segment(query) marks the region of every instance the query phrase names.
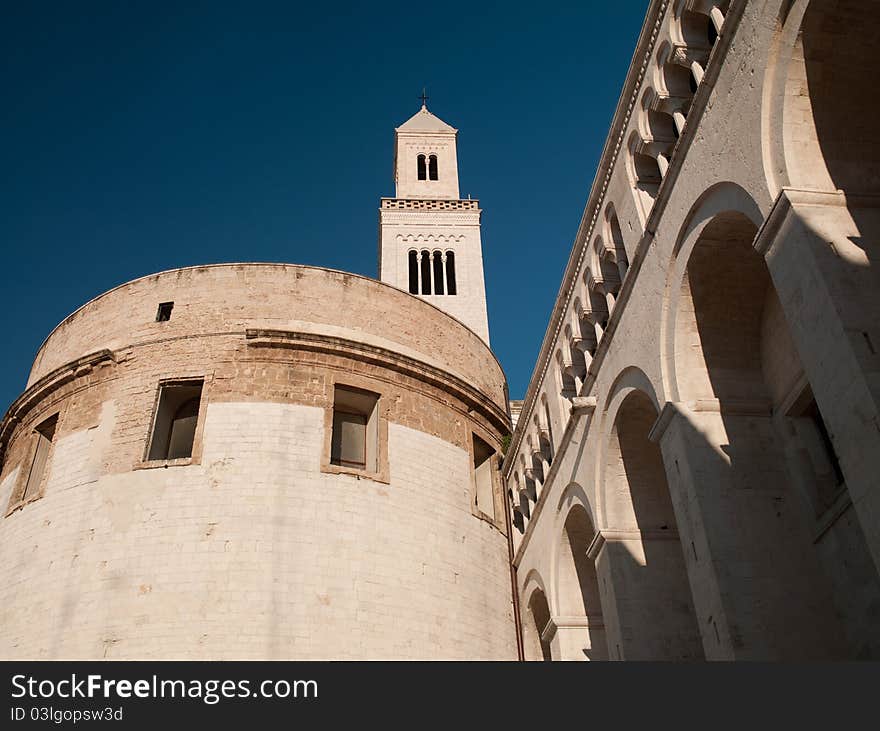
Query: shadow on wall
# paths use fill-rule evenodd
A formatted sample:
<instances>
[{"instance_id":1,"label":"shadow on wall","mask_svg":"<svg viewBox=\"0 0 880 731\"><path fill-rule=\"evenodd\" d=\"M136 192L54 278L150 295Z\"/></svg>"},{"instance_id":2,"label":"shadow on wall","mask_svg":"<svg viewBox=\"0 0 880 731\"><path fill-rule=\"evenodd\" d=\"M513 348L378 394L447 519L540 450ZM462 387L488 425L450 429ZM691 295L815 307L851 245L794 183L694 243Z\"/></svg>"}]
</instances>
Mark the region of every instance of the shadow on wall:
<instances>
[{"instance_id":1,"label":"shadow on wall","mask_svg":"<svg viewBox=\"0 0 880 731\"><path fill-rule=\"evenodd\" d=\"M880 577L847 485L871 457L843 459L838 436L859 423L852 407L843 415L833 396L847 389L836 372L841 352L855 364L852 376L866 381L864 413L876 414L880 396L880 331L880 278L877 274L880 208L870 197L880 193L880 138L876 133L880 96L864 92L864 80L879 72L880 5L857 0L788 3L803 15L796 48L789 63L783 124L787 183L794 188L846 192L849 208L832 207L804 222L789 257L813 258L811 287L799 281L801 301L788 296L784 307L763 257L753 249L756 225L742 213L720 213L707 224L690 254L678 298L674 328L675 404L668 404L659 420L653 398L635 389L625 396L615 414L604 465L602 541L585 537L597 534L586 513L567 517L561 537L558 602L562 616L553 623L596 627L593 617L601 616L610 659L729 659L780 660L880 658ZM582 631L577 642L533 646L533 658L582 659L597 648L591 633ZM535 638L551 619L543 590L525 620ZM653 185L658 175L637 157L636 181ZM575 482L585 473L583 439L568 479ZM811 326L819 300L833 313ZM779 277L802 276L788 260ZM834 336L823 326L833 322Z\"/></svg>"},{"instance_id":2,"label":"shadow on wall","mask_svg":"<svg viewBox=\"0 0 880 731\"><path fill-rule=\"evenodd\" d=\"M723 659L821 659L880 656L880 632L870 618L880 609L880 583L859 524L845 515L852 510L844 476L830 434L814 397L764 259L752 247L756 227L741 214L720 214L705 227L688 261L675 324L676 373L679 399L692 411L677 420L660 439L680 513L691 523L686 531L693 536L693 565L690 572L707 652Z\"/></svg>"},{"instance_id":3,"label":"shadow on wall","mask_svg":"<svg viewBox=\"0 0 880 731\"><path fill-rule=\"evenodd\" d=\"M848 493L845 472L805 371L763 257L754 250L755 225L741 214L720 214L705 227L688 261L675 322L675 367L679 401L673 414L660 419L651 396L631 388L615 414L605 460L603 541L598 541L586 510L574 508L565 520L561 542L555 636L539 645L542 658L567 659L643 659L678 660L710 659L799 660L880 657L880 580ZM544 592L529 601L531 632L539 638L551 617ZM582 618L580 634L559 640L562 625L579 626L572 618ZM874 275L868 263L854 263L854 276ZM573 463L571 480L581 474L582 453ZM874 211L859 214L875 222Z\"/></svg>"}]
</instances>

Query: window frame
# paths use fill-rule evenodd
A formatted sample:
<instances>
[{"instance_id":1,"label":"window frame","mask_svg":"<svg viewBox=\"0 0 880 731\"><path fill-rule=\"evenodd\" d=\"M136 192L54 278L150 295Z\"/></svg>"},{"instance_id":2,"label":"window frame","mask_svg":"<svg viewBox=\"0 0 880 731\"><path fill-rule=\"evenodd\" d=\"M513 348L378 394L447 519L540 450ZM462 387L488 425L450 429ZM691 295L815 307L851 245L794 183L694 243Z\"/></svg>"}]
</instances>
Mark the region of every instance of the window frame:
<instances>
[{"instance_id":1,"label":"window frame","mask_svg":"<svg viewBox=\"0 0 880 731\"><path fill-rule=\"evenodd\" d=\"M491 524L501 532L506 534L505 521L505 509L504 496L502 491L504 487L500 469L503 456L500 443L486 432L473 423L468 426L468 458L470 487L469 485L471 510L472 515ZM487 459L490 463L491 486L494 512L494 516L487 513L480 509L477 500L477 481L475 459L475 438L479 439L492 449L494 453Z\"/></svg>"},{"instance_id":2,"label":"window frame","mask_svg":"<svg viewBox=\"0 0 880 731\"><path fill-rule=\"evenodd\" d=\"M12 489L5 514L6 517L44 496L58 438L59 428L62 421L62 409L49 411L48 415L33 422L26 437L28 442L25 452L25 458L19 464L19 472ZM25 494L41 443L41 437L46 439L40 430L46 423L54 420L54 431L47 450L44 468L34 491L28 497Z\"/></svg>"},{"instance_id":3,"label":"window frame","mask_svg":"<svg viewBox=\"0 0 880 731\"><path fill-rule=\"evenodd\" d=\"M160 379L156 387L151 414L141 460L134 469L143 469L162 468L174 466L186 466L201 463L206 410L209 399L207 398L210 379L209 375L175 377ZM201 383L201 390L191 453L190 457L183 457L171 459L150 459L150 455L160 408L162 394L165 388L178 386L191 387Z\"/></svg>"},{"instance_id":4,"label":"window frame","mask_svg":"<svg viewBox=\"0 0 880 731\"><path fill-rule=\"evenodd\" d=\"M361 479L368 479L385 484L390 484L388 456L388 423L384 408L387 401L387 388L383 389L383 384L355 374L346 374L341 379L333 378L328 385L328 394L324 410L324 444L321 457L320 472L330 474L346 474ZM333 433L336 392L336 387L376 397L374 412L376 420L376 439L375 470L371 469L369 455L365 452L366 467L362 468L333 463Z\"/></svg>"}]
</instances>

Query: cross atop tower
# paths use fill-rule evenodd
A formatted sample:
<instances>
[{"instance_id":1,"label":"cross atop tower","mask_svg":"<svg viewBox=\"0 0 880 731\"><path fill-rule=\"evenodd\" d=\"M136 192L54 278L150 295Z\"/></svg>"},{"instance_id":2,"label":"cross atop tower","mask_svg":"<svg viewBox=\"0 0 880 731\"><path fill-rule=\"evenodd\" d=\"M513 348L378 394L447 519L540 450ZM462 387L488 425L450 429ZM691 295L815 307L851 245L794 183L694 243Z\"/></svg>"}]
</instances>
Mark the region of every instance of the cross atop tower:
<instances>
[{"instance_id":1,"label":"cross atop tower","mask_svg":"<svg viewBox=\"0 0 880 731\"><path fill-rule=\"evenodd\" d=\"M422 102L422 107L426 109L426 103L429 98L426 94L426 90L424 86L423 89L421 96L419 98Z\"/></svg>"}]
</instances>

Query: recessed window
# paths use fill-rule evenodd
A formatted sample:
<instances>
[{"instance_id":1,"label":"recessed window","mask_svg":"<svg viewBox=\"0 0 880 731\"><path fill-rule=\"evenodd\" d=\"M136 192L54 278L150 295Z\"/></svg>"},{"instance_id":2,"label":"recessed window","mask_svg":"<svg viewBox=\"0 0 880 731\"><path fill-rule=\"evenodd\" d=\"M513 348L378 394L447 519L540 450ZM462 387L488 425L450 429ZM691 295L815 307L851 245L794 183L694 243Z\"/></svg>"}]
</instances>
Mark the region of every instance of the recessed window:
<instances>
[{"instance_id":1,"label":"recessed window","mask_svg":"<svg viewBox=\"0 0 880 731\"><path fill-rule=\"evenodd\" d=\"M419 294L419 289L418 252L414 250L410 250L408 256L408 268L409 290L410 294Z\"/></svg>"},{"instance_id":2,"label":"recessed window","mask_svg":"<svg viewBox=\"0 0 880 731\"><path fill-rule=\"evenodd\" d=\"M476 504L480 512L495 520L495 510L492 469L495 452L490 445L476 435L473 436L474 486Z\"/></svg>"},{"instance_id":3,"label":"recessed window","mask_svg":"<svg viewBox=\"0 0 880 731\"><path fill-rule=\"evenodd\" d=\"M418 180L426 180L426 159L425 155L421 154L417 156L417 176Z\"/></svg>"},{"instance_id":4,"label":"recessed window","mask_svg":"<svg viewBox=\"0 0 880 731\"><path fill-rule=\"evenodd\" d=\"M54 439L58 418L57 414L37 425L34 431L35 437L37 442L27 479L19 501L24 502L38 493L46 472L51 445Z\"/></svg>"},{"instance_id":5,"label":"recessed window","mask_svg":"<svg viewBox=\"0 0 880 731\"><path fill-rule=\"evenodd\" d=\"M431 253L424 249L421 253L421 266L420 270L421 274L421 293L427 295L432 294L431 277L432 270L431 261Z\"/></svg>"},{"instance_id":6,"label":"recessed window","mask_svg":"<svg viewBox=\"0 0 880 731\"><path fill-rule=\"evenodd\" d=\"M170 320L174 304L173 302L165 302L159 304L156 317L156 322L165 322Z\"/></svg>"},{"instance_id":7,"label":"recessed window","mask_svg":"<svg viewBox=\"0 0 880 731\"><path fill-rule=\"evenodd\" d=\"M443 255L441 251L434 251L432 255L433 268L434 286L435 294L439 295L443 295L445 290L444 285L444 270Z\"/></svg>"},{"instance_id":8,"label":"recessed window","mask_svg":"<svg viewBox=\"0 0 880 731\"><path fill-rule=\"evenodd\" d=\"M429 160L429 179L433 181L438 180L438 160L436 155L430 155Z\"/></svg>"},{"instance_id":9,"label":"recessed window","mask_svg":"<svg viewBox=\"0 0 880 731\"><path fill-rule=\"evenodd\" d=\"M378 472L378 405L379 395L368 391L337 385L334 391L334 398L331 443L331 464L344 467L372 472Z\"/></svg>"},{"instance_id":10,"label":"recessed window","mask_svg":"<svg viewBox=\"0 0 880 731\"><path fill-rule=\"evenodd\" d=\"M197 424L203 385L203 381L188 381L176 383L166 383L161 385L148 455L148 461L191 458Z\"/></svg>"},{"instance_id":11,"label":"recessed window","mask_svg":"<svg viewBox=\"0 0 880 731\"><path fill-rule=\"evenodd\" d=\"M446 275L447 295L457 295L457 288L455 266L455 256L453 251L446 251Z\"/></svg>"},{"instance_id":12,"label":"recessed window","mask_svg":"<svg viewBox=\"0 0 880 731\"><path fill-rule=\"evenodd\" d=\"M410 294L435 295L455 295L457 290L456 283L454 253L450 251L411 250L408 254L408 276L409 290Z\"/></svg>"}]
</instances>

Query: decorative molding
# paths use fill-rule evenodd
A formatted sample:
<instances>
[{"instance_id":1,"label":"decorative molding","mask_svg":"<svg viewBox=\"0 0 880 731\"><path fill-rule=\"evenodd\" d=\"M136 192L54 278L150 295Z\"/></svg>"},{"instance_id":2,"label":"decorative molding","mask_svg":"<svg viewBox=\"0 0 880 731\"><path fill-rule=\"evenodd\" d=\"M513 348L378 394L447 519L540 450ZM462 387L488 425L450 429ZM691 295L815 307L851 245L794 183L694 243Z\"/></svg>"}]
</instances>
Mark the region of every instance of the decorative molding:
<instances>
[{"instance_id":1,"label":"decorative molding","mask_svg":"<svg viewBox=\"0 0 880 731\"><path fill-rule=\"evenodd\" d=\"M597 615L551 616L548 624L554 625L556 629L569 629L576 628L595 629L604 628L604 622L602 614Z\"/></svg>"},{"instance_id":2,"label":"decorative molding","mask_svg":"<svg viewBox=\"0 0 880 731\"><path fill-rule=\"evenodd\" d=\"M576 396L571 399L570 413L574 417L589 415L593 414L597 406L597 398L594 396Z\"/></svg>"},{"instance_id":3,"label":"decorative molding","mask_svg":"<svg viewBox=\"0 0 880 731\"><path fill-rule=\"evenodd\" d=\"M648 436L650 442L659 443L676 415L684 415L685 410L694 413L715 413L729 415L764 417L771 417L773 413L772 404L768 399L697 399L685 403L679 402L666 402L650 430Z\"/></svg>"},{"instance_id":4,"label":"decorative molding","mask_svg":"<svg viewBox=\"0 0 880 731\"><path fill-rule=\"evenodd\" d=\"M669 425L675 416L680 413L680 407L675 403L666 401L657 418L649 431L648 436L649 441L655 443L659 443L666 431Z\"/></svg>"},{"instance_id":5,"label":"decorative molding","mask_svg":"<svg viewBox=\"0 0 880 731\"><path fill-rule=\"evenodd\" d=\"M382 347L340 337L306 332L258 329L247 329L245 333L248 347L257 348L284 348L337 354L342 353L351 358L383 367L410 376L446 391L463 402L469 410L479 412L504 434L510 428L507 413L476 388L462 379L427 363Z\"/></svg>"},{"instance_id":6,"label":"decorative molding","mask_svg":"<svg viewBox=\"0 0 880 731\"><path fill-rule=\"evenodd\" d=\"M766 257L776 240L780 229L792 209L801 206L817 206L859 208L880 208L880 195L868 193L846 193L841 190L827 190L789 187L783 187L777 195L767 216L756 234L753 245L757 252Z\"/></svg>"},{"instance_id":7,"label":"decorative molding","mask_svg":"<svg viewBox=\"0 0 880 731\"><path fill-rule=\"evenodd\" d=\"M772 415L772 402L767 399L699 399L687 402L688 409L693 412L705 412L766 417Z\"/></svg>"},{"instance_id":8,"label":"decorative molding","mask_svg":"<svg viewBox=\"0 0 880 731\"><path fill-rule=\"evenodd\" d=\"M108 349L102 349L71 361L55 369L41 378L24 391L9 407L0 424L0 464L2 464L8 442L14 428L24 420L25 416L33 407L52 393L73 380L91 373L96 366L115 364L121 360L114 352Z\"/></svg>"},{"instance_id":9,"label":"decorative molding","mask_svg":"<svg viewBox=\"0 0 880 731\"><path fill-rule=\"evenodd\" d=\"M462 210L479 211L479 201L475 199L414 199L380 198L380 206L382 210L432 211L443 210Z\"/></svg>"},{"instance_id":10,"label":"decorative molding","mask_svg":"<svg viewBox=\"0 0 880 731\"><path fill-rule=\"evenodd\" d=\"M398 234L395 240L406 243L430 242L451 243L462 243L466 238L464 234Z\"/></svg>"},{"instance_id":11,"label":"decorative molding","mask_svg":"<svg viewBox=\"0 0 880 731\"><path fill-rule=\"evenodd\" d=\"M612 543L638 541L671 540L679 540L679 534L677 530L669 529L650 529L646 530L632 529L604 529L597 532L587 549L586 555L594 561L607 541Z\"/></svg>"}]
</instances>

